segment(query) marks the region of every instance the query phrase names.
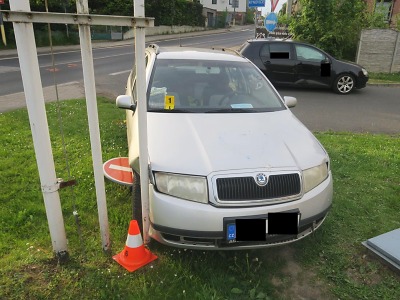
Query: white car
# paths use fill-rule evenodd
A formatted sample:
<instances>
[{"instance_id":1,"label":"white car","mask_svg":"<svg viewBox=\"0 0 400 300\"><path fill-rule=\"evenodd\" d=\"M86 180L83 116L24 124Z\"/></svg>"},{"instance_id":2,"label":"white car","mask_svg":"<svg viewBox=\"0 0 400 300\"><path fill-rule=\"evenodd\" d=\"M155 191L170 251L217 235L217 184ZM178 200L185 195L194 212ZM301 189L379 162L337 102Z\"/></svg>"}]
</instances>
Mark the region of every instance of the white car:
<instances>
[{"instance_id":1,"label":"white car","mask_svg":"<svg viewBox=\"0 0 400 300\"><path fill-rule=\"evenodd\" d=\"M232 51L185 48L162 48L152 44L146 49L147 115L149 166L149 195L150 237L164 244L177 247L197 249L232 249L259 248L288 243L301 239L311 233L323 223L332 203L333 188L329 157L324 148L313 135L288 109L298 102L293 96L282 99L263 73L249 60ZM136 111L136 77L134 68L128 80L126 95L117 99L117 106L126 109L129 159L136 180L133 191L134 217L141 223L141 207L139 177L139 154L138 119Z\"/></svg>"}]
</instances>

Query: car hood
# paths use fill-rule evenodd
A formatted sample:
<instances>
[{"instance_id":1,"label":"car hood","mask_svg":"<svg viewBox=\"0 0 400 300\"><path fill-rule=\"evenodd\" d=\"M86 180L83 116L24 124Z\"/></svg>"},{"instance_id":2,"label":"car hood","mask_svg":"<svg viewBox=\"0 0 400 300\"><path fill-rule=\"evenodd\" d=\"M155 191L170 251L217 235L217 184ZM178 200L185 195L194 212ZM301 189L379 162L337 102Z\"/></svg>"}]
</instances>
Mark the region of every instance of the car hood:
<instances>
[{"instance_id":1,"label":"car hood","mask_svg":"<svg viewBox=\"0 0 400 300\"><path fill-rule=\"evenodd\" d=\"M202 114L160 113L148 113L148 149L152 170L159 171L206 176L212 172L249 169L282 168L305 169L318 165L327 160L327 154L311 132L288 110L274 112L260 113Z\"/></svg>"},{"instance_id":2,"label":"car hood","mask_svg":"<svg viewBox=\"0 0 400 300\"><path fill-rule=\"evenodd\" d=\"M354 70L361 71L361 70L363 67L362 66L350 61L342 60L335 59L337 64L343 67L344 68L350 68Z\"/></svg>"}]
</instances>

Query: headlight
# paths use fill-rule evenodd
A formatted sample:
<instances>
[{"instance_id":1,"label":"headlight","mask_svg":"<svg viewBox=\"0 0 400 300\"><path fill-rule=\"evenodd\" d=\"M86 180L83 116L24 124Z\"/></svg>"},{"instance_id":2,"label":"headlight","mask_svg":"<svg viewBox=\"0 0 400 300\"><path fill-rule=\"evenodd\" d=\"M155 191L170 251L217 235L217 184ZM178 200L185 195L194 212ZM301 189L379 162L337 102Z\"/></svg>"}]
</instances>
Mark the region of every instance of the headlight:
<instances>
[{"instance_id":1,"label":"headlight","mask_svg":"<svg viewBox=\"0 0 400 300\"><path fill-rule=\"evenodd\" d=\"M368 76L368 73L366 69L362 68L362 73L363 71L364 76Z\"/></svg>"},{"instance_id":2,"label":"headlight","mask_svg":"<svg viewBox=\"0 0 400 300\"><path fill-rule=\"evenodd\" d=\"M207 182L205 177L195 176L182 175L166 173L161 173L157 172L155 175L156 186L159 192L183 199L194 201L202 203L208 203L207 188Z\"/></svg>"},{"instance_id":3,"label":"headlight","mask_svg":"<svg viewBox=\"0 0 400 300\"><path fill-rule=\"evenodd\" d=\"M328 177L328 163L324 163L320 165L319 166L304 170L303 172L304 182L304 192L306 193L317 186L322 182Z\"/></svg>"}]
</instances>

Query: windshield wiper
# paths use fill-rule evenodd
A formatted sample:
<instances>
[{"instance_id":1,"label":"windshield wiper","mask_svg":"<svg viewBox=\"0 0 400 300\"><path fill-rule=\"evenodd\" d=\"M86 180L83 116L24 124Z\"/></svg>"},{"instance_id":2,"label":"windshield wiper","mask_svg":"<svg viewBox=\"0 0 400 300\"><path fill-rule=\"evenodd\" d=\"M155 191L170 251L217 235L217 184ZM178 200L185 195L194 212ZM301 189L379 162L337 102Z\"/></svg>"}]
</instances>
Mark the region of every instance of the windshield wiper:
<instances>
[{"instance_id":1,"label":"windshield wiper","mask_svg":"<svg viewBox=\"0 0 400 300\"><path fill-rule=\"evenodd\" d=\"M254 108L248 109L250 108L223 108L221 109L217 109L205 111L205 113L248 113L255 112Z\"/></svg>"},{"instance_id":2,"label":"windshield wiper","mask_svg":"<svg viewBox=\"0 0 400 300\"><path fill-rule=\"evenodd\" d=\"M147 111L149 112L153 112L170 113L191 113L194 111L182 109L151 109Z\"/></svg>"}]
</instances>

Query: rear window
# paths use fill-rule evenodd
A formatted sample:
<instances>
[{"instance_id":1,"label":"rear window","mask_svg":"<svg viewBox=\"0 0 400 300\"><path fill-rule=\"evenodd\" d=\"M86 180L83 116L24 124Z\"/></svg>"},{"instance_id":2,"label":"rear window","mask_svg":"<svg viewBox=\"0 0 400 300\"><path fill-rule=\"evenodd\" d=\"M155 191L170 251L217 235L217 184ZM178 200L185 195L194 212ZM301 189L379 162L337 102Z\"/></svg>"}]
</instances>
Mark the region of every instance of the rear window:
<instances>
[{"instance_id":1,"label":"rear window","mask_svg":"<svg viewBox=\"0 0 400 300\"><path fill-rule=\"evenodd\" d=\"M282 43L271 43L269 44L270 58L273 59L289 59L291 58L290 51L290 44Z\"/></svg>"}]
</instances>

